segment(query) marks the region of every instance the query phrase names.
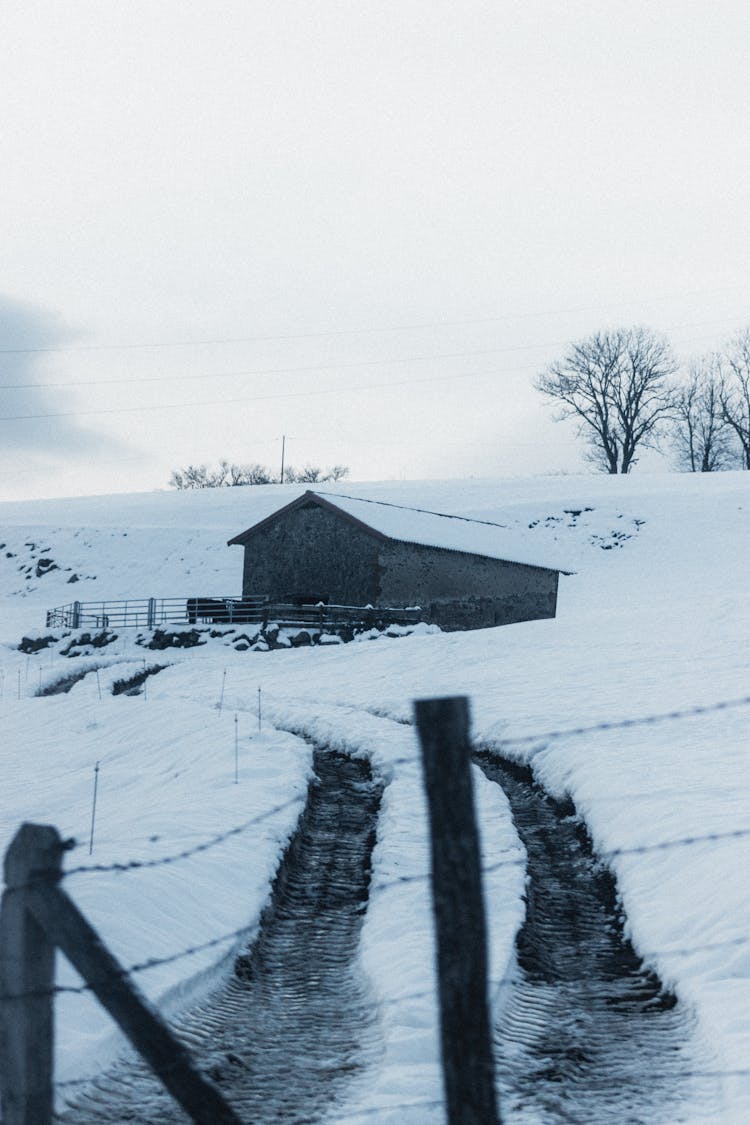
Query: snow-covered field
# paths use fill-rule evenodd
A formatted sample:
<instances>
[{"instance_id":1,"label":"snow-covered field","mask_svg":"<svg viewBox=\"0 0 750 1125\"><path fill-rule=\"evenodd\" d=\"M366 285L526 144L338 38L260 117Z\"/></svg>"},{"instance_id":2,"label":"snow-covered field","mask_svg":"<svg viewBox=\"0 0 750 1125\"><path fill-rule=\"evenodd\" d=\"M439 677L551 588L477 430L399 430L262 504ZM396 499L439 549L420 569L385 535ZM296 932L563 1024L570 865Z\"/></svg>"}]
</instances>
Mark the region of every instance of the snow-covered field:
<instances>
[{"instance_id":1,"label":"snow-covered field","mask_svg":"<svg viewBox=\"0 0 750 1125\"><path fill-rule=\"evenodd\" d=\"M576 572L561 579L557 619L482 631L267 653L237 652L221 637L199 648L148 653L123 632L114 644L71 661L52 648L27 657L16 648L22 634L44 633L44 610L74 600L240 592L242 559L225 541L300 492L292 486L0 504L0 708L4 765L0 809L4 846L22 819L54 824L82 845L65 858L68 868L174 855L234 826L248 827L212 847L161 866L74 875L65 885L126 965L164 957L253 925L268 894L269 882L301 806L312 764L307 736L367 757L387 784L374 859L373 885L361 952L380 1014L384 1051L376 1069L334 1113L344 1121L377 1107L377 1121L436 1121L441 1094L433 975L426 828L415 740L406 720L414 697L463 693L471 696L475 738L528 762L553 794L570 793L600 853L611 853L633 944L697 1015L707 1069L721 1074L715 1122L750 1121L750 783L747 729L750 706L736 706L665 721L562 735L557 732L738 700L750 695L750 592L750 473L709 476L561 477L549 479L347 485L346 493L500 522ZM475 772L486 865L493 983L505 976L522 916L523 858L501 791ZM89 996L64 994L58 1003L60 1080L96 1072L118 1042ZM176 1005L210 987L240 939L233 938L139 974L139 985L161 1004ZM149 680L146 695L111 697L108 686L143 667L143 659L170 666ZM83 661L97 669L63 695L38 699L35 691ZM100 762L95 854L87 856L94 764ZM262 689L264 728L257 732L258 687ZM239 748L239 780L235 783L235 732ZM76 983L65 968L60 983Z\"/></svg>"}]
</instances>

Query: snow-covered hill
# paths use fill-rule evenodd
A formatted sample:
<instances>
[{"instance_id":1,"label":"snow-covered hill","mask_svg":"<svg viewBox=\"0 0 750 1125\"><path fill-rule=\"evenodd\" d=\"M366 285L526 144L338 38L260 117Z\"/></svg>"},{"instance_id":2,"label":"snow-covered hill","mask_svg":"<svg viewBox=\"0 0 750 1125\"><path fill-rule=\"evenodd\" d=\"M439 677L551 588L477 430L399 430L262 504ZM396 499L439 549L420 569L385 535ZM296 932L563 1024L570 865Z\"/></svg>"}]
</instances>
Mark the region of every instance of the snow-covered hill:
<instances>
[{"instance_id":1,"label":"snow-covered hill","mask_svg":"<svg viewBox=\"0 0 750 1125\"><path fill-rule=\"evenodd\" d=\"M280 812L207 851L157 869L71 877L69 888L126 963L164 956L245 926L257 919L280 851L294 824L310 767L310 747L290 730L370 757L388 784L374 869L375 887L396 871L427 872L426 832L413 735L403 724L415 696L470 694L476 737L528 762L551 792L571 795L600 852L611 855L633 943L696 1014L708 1069L722 1076L714 1121L738 1122L750 1118L750 879L750 779L746 705L663 721L550 737L545 734L694 708L750 696L750 592L750 474L348 484L349 494L497 521L566 561L575 574L561 579L557 619L482 631L272 653L236 652L219 638L202 647L157 654L168 668L149 680L146 695L111 697L107 688L143 665L144 652L126 635L85 659L93 670L65 695L39 699L34 693L76 664L51 647L29 657L16 649L22 635L41 633L46 609L73 599L232 593L241 586L241 552L225 546L228 539L300 493L292 486L0 504L0 673L4 763L0 802L3 843L23 818L57 825L63 833L87 840L94 763L100 759L100 808L93 861L103 863L170 854L279 805ZM408 1088L415 1101L440 1096L434 997L416 999L432 981L431 921L425 883L373 895L364 930L363 961L383 1010L385 1050L380 1070L356 1095L359 1107L384 1106L393 1090ZM107 1023L87 996L61 997L60 1078L92 1071L103 1056ZM521 916L522 869L512 863L494 871L489 889L493 981L503 979ZM140 975L140 983L156 998L205 988L237 943L231 941ZM520 855L505 802L496 788L476 774L487 864ZM259 686L265 715L280 731L256 729ZM429 1118L382 1110L377 1120L421 1121ZM235 713L241 750L239 784L234 783Z\"/></svg>"}]
</instances>

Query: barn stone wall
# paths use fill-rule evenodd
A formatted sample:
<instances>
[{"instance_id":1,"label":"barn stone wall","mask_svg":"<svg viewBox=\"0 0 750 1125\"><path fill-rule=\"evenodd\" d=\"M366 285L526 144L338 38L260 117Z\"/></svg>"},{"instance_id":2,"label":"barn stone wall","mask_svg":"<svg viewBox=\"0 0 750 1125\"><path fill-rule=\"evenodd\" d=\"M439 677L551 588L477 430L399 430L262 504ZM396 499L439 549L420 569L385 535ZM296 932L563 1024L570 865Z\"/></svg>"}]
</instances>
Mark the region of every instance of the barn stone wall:
<instances>
[{"instance_id":1,"label":"barn stone wall","mask_svg":"<svg viewBox=\"0 0 750 1125\"><path fill-rule=\"evenodd\" d=\"M266 594L275 602L293 595L315 595L336 604L399 607L419 605L425 611L424 618L446 629L473 629L555 616L558 580L557 571L438 548L380 539L317 504L312 502L284 513L253 533L245 547L243 595Z\"/></svg>"},{"instance_id":2,"label":"barn stone wall","mask_svg":"<svg viewBox=\"0 0 750 1125\"><path fill-rule=\"evenodd\" d=\"M378 604L379 592L378 541L372 536L316 504L310 503L289 512L253 533L245 547L243 582L243 596L259 593L268 594L273 602L293 593L322 596L334 604L349 605Z\"/></svg>"},{"instance_id":3,"label":"barn stone wall","mask_svg":"<svg viewBox=\"0 0 750 1125\"><path fill-rule=\"evenodd\" d=\"M558 571L498 560L481 556L412 544L390 542L380 547L382 605L419 605L429 610L429 619L447 629L471 629L555 616L558 581Z\"/></svg>"}]
</instances>

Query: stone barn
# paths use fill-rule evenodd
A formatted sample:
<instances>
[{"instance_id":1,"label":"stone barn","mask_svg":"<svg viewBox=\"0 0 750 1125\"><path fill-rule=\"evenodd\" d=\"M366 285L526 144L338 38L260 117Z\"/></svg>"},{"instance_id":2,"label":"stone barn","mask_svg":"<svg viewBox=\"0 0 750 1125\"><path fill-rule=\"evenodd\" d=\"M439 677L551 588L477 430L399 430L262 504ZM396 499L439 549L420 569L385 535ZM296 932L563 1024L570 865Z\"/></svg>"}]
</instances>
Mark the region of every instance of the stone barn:
<instances>
[{"instance_id":1,"label":"stone barn","mask_svg":"<svg viewBox=\"0 0 750 1125\"><path fill-rule=\"evenodd\" d=\"M274 603L322 602L339 605L400 608L420 606L424 619L450 630L480 628L555 616L560 569L519 556L516 537L501 525L360 498L309 491L228 541L244 548L243 598L263 593Z\"/></svg>"}]
</instances>

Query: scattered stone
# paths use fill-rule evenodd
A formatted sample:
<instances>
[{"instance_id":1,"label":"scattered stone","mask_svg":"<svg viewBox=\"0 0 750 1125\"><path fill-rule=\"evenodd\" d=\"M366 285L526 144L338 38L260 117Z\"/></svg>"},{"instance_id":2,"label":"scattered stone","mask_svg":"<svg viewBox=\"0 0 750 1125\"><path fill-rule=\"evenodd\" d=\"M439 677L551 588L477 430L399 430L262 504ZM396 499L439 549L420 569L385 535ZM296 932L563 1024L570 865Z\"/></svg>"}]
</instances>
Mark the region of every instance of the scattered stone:
<instances>
[{"instance_id":1,"label":"scattered stone","mask_svg":"<svg viewBox=\"0 0 750 1125\"><path fill-rule=\"evenodd\" d=\"M206 640L202 636L202 631L197 629L178 631L168 631L156 629L151 640L145 647L154 650L163 650L167 648L188 648L207 644Z\"/></svg>"},{"instance_id":2,"label":"scattered stone","mask_svg":"<svg viewBox=\"0 0 750 1125\"><path fill-rule=\"evenodd\" d=\"M18 646L19 651L28 654L34 654L56 643L58 639L55 635L49 635L44 637L32 638L24 636Z\"/></svg>"},{"instance_id":3,"label":"scattered stone","mask_svg":"<svg viewBox=\"0 0 750 1125\"><path fill-rule=\"evenodd\" d=\"M66 649L61 649L61 655L66 656L78 655L78 653L74 654L71 650L75 647L90 647L95 649L99 649L103 648L117 640L118 635L105 629L97 633L92 634L88 632L84 632L70 641Z\"/></svg>"},{"instance_id":4,"label":"scattered stone","mask_svg":"<svg viewBox=\"0 0 750 1125\"><path fill-rule=\"evenodd\" d=\"M74 572L68 579L67 581L69 584L72 583L76 583L80 580L78 575Z\"/></svg>"}]
</instances>

